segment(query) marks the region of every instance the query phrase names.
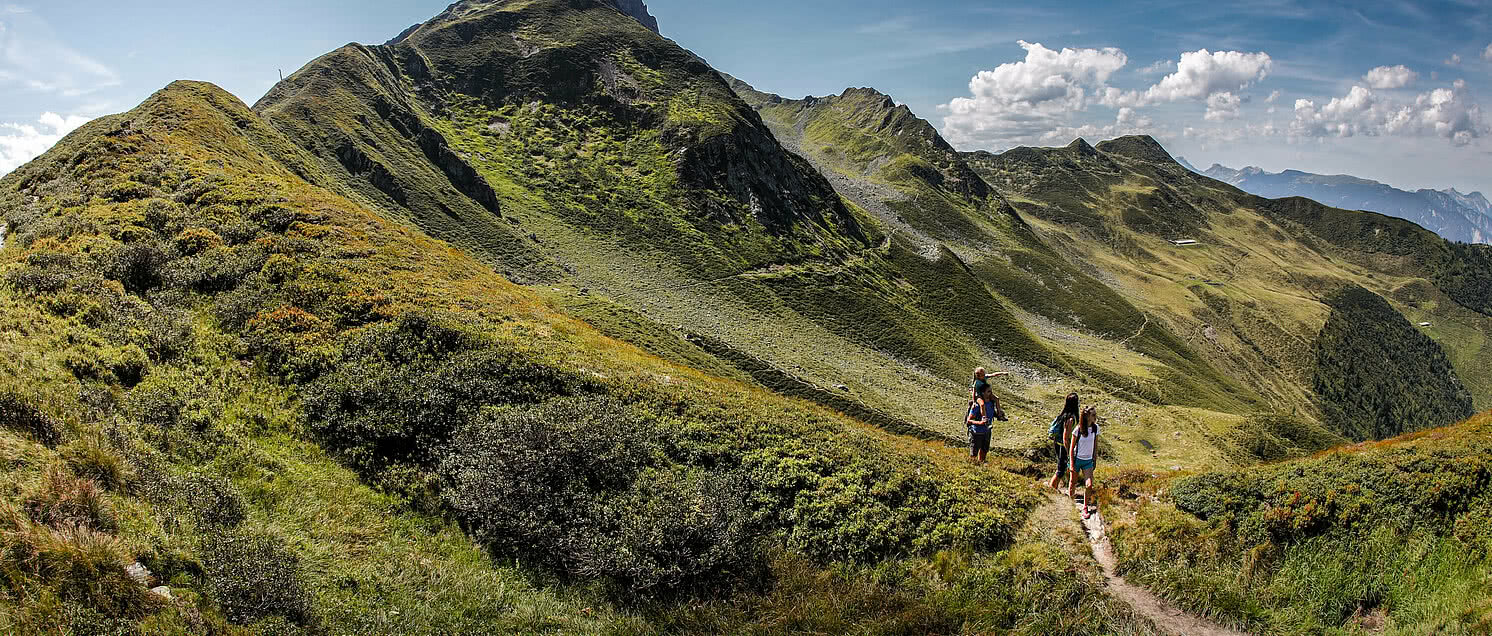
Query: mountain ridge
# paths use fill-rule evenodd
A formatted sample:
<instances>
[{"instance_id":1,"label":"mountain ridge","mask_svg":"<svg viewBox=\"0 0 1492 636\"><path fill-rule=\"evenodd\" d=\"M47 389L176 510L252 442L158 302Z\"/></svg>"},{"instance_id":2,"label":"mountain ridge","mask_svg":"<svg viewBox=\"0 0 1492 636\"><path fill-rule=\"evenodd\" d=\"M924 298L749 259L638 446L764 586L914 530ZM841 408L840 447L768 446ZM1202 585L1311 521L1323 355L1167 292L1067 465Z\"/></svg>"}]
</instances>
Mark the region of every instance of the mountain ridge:
<instances>
[{"instance_id":1,"label":"mountain ridge","mask_svg":"<svg viewBox=\"0 0 1492 636\"><path fill-rule=\"evenodd\" d=\"M1123 575L1189 610L1246 631L1331 633L1371 619L1411 633L1474 631L1492 622L1489 416L1454 422L1492 404L1492 247L1451 243L1414 222L1293 197L1270 200L1193 171L1147 135L994 153L958 153L927 120L874 88L794 101L752 90L604 0L466 0L380 46L347 45L306 64L250 108L214 84L175 81L130 111L88 123L0 183L0 477L0 631L91 633L1152 633L1151 614L1109 592L1075 511L1043 489L1051 467L1050 417L1071 391L1101 416L1099 505ZM968 461L969 369L1008 371L993 381L1007 418L992 423L989 464Z\"/></svg>"},{"instance_id":2,"label":"mountain ridge","mask_svg":"<svg viewBox=\"0 0 1492 636\"><path fill-rule=\"evenodd\" d=\"M1450 240L1471 243L1492 243L1492 205L1479 193L1462 194L1452 189L1441 190L1423 189L1408 192L1377 181L1349 175L1323 175L1294 170L1271 173L1255 167L1248 167L1236 170L1215 164L1202 173L1259 195L1274 198L1290 196L1303 196L1340 208L1369 210L1411 220Z\"/></svg>"}]
</instances>

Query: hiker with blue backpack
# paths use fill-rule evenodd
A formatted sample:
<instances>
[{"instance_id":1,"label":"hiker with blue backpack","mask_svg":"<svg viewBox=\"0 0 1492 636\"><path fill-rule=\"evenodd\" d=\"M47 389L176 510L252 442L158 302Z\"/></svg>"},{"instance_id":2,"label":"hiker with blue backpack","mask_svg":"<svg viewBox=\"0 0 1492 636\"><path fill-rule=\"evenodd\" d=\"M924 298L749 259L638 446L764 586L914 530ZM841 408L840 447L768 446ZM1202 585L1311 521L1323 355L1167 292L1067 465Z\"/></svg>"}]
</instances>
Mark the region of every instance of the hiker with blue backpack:
<instances>
[{"instance_id":1,"label":"hiker with blue backpack","mask_svg":"<svg viewBox=\"0 0 1492 636\"><path fill-rule=\"evenodd\" d=\"M1008 375L1008 371L988 374L984 368L975 368L971 399L966 415L966 423L970 431L971 459L980 464L986 463L990 444L993 422L1008 420L987 378Z\"/></svg>"},{"instance_id":2,"label":"hiker with blue backpack","mask_svg":"<svg viewBox=\"0 0 1492 636\"><path fill-rule=\"evenodd\" d=\"M1068 472L1069 466L1072 432L1079 419L1079 396L1075 393L1071 393L1067 396L1062 412L1054 419L1049 428L1048 434L1054 445L1057 462L1056 472L1048 485L1056 490L1062 492L1061 483Z\"/></svg>"}]
</instances>

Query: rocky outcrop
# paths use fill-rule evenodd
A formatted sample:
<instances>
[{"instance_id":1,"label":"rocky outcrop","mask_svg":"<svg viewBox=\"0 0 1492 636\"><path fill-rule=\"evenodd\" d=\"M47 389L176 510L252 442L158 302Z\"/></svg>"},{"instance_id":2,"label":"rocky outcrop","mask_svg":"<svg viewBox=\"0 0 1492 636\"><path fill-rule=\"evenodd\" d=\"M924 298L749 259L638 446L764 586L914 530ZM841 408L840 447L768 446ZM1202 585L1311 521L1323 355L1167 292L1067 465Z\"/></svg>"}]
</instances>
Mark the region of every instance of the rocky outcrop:
<instances>
[{"instance_id":1,"label":"rocky outcrop","mask_svg":"<svg viewBox=\"0 0 1492 636\"><path fill-rule=\"evenodd\" d=\"M418 143L428 160L441 169L456 189L484 207L488 211L496 214L500 212L498 199L496 193L484 178L458 154L451 149L445 137L432 128L422 127L418 135Z\"/></svg>"},{"instance_id":2,"label":"rocky outcrop","mask_svg":"<svg viewBox=\"0 0 1492 636\"><path fill-rule=\"evenodd\" d=\"M342 143L335 152L340 163L355 177L366 177L370 184L402 206L409 206L408 197L391 172L382 164L375 161L350 140Z\"/></svg>"},{"instance_id":3,"label":"rocky outcrop","mask_svg":"<svg viewBox=\"0 0 1492 636\"><path fill-rule=\"evenodd\" d=\"M609 0L619 11L635 19L649 29L656 33L660 33L658 23L655 17L650 14L646 5L642 0Z\"/></svg>"}]
</instances>

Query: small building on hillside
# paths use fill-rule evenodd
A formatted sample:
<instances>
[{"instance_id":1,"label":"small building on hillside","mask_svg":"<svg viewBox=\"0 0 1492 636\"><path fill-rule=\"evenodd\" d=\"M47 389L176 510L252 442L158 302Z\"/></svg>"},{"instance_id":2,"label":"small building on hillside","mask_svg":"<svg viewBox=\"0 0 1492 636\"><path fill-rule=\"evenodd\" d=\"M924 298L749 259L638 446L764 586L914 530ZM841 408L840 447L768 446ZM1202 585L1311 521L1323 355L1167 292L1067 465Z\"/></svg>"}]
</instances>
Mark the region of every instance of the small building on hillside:
<instances>
[{"instance_id":1,"label":"small building on hillside","mask_svg":"<svg viewBox=\"0 0 1492 636\"><path fill-rule=\"evenodd\" d=\"M1191 247L1201 245L1198 241L1191 239L1180 239L1170 241L1174 246L1181 247Z\"/></svg>"}]
</instances>

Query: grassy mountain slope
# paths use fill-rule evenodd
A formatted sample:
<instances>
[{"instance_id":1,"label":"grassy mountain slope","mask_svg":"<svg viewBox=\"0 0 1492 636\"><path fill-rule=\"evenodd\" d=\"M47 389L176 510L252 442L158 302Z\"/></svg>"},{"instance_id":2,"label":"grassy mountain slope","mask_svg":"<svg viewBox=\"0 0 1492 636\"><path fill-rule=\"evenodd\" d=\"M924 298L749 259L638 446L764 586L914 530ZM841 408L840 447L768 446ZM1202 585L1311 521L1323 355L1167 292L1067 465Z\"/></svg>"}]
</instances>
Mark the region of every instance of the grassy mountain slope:
<instances>
[{"instance_id":1,"label":"grassy mountain slope","mask_svg":"<svg viewBox=\"0 0 1492 636\"><path fill-rule=\"evenodd\" d=\"M349 188L367 190L371 172L343 167L338 150L346 137L366 156L403 156L438 165L430 156L456 158L496 194L503 221L525 235L528 248L559 267L560 276L529 272L530 279L546 281L562 305L604 303L653 323L647 331L713 343L712 352L725 366L758 368L758 382L783 376L821 396L839 397L942 435L955 428L927 415L958 410L950 398L929 409L925 396L957 392L948 378L972 366L979 352L949 326L920 336L906 326L941 322L895 293L898 283L892 276L866 277L887 258L888 242L847 207L820 174L780 146L756 115L699 59L600 2L459 3L391 47L347 47L308 65L269 93L255 108L275 125L308 145L327 169ZM393 172L436 188L444 179L429 169ZM416 213L415 224L441 237L441 213ZM823 303L854 303L862 312L855 320L832 322L839 312ZM849 288L823 299L820 284L825 277L852 281ZM425 153L420 139L437 135L448 153ZM881 346L880 334L912 335ZM852 389L848 397L828 389L840 383ZM325 123L326 112L346 114ZM478 248L480 258L500 259Z\"/></svg>"},{"instance_id":2,"label":"grassy mountain slope","mask_svg":"<svg viewBox=\"0 0 1492 636\"><path fill-rule=\"evenodd\" d=\"M699 59L600 2L459 3L390 46L348 46L308 65L274 89L254 109L314 154L336 188L474 252L517 280L540 283L555 302L602 321L622 313L631 317L609 333L676 357L816 401L899 430L950 438L960 435L961 387L970 368L997 359L1037 376L1082 377L1092 371L1041 343L1007 302L987 288L994 264L966 261L968 250L948 251L884 229L865 208L843 201L823 175L779 143L762 119ZM942 144L943 169L907 155L895 173L922 182L960 224L979 222L983 236L1029 240L1019 218L973 174ZM1035 404L1016 399L1016 413L1040 420ZM1215 397L1232 402L1247 390L1229 386ZM494 199L476 219L462 210L487 202ZM522 250L496 237L518 232ZM938 217L938 209L920 204L907 209Z\"/></svg>"},{"instance_id":3,"label":"grassy mountain slope","mask_svg":"<svg viewBox=\"0 0 1492 636\"><path fill-rule=\"evenodd\" d=\"M1065 148L1020 148L1000 154L976 153L966 155L971 165L1009 198L1045 239L1083 255L1120 293L1191 343L1210 363L1265 393L1273 412L1293 412L1309 420L1321 418L1313 380L1318 370L1314 346L1331 310L1326 298L1343 287L1360 286L1393 300L1398 311L1412 319L1442 325L1425 331L1443 348L1480 407L1492 401L1488 364L1479 355L1487 316L1482 312L1480 273L1485 253L1472 246L1457 246L1407 222L1371 213L1345 212L1300 199L1274 201L1258 198L1184 169L1150 138L1132 137L1104 142L1095 148L1079 141ZM1453 417L1405 424L1417 428L1444 425ZM1175 247L1169 240L1197 239L1199 247Z\"/></svg>"},{"instance_id":4,"label":"grassy mountain slope","mask_svg":"<svg viewBox=\"0 0 1492 636\"><path fill-rule=\"evenodd\" d=\"M1115 416L1128 412L1123 424L1135 426L1135 440L1147 437L1146 420L1168 429L1189 416L1172 408L1177 405L1213 413L1247 413L1259 408L1259 397L1244 385L1219 372L1179 338L1112 289L1082 260L1043 241L1002 194L989 187L931 125L887 96L869 89L849 89L841 95L792 100L757 91L739 80L730 79L737 93L756 108L784 145L808 158L845 196L874 217L888 233L930 255L945 250L957 256L977 282L1033 334L1039 347L1071 366L1041 378L1022 374L1011 390L1029 399L1050 404L1071 389L1111 402ZM1036 443L1032 430L1020 431L1007 442L1019 446ZM1006 320L1006 311L979 318L985 330ZM1134 440L1137 458L1149 454ZM1006 353L998 342L994 352Z\"/></svg>"},{"instance_id":5,"label":"grassy mountain slope","mask_svg":"<svg viewBox=\"0 0 1492 636\"><path fill-rule=\"evenodd\" d=\"M267 632L336 630L429 633L540 631L646 633L679 627L678 595L789 609L772 589L837 589L864 604L883 628L1039 631L1077 613L1096 632L1147 629L1091 591L1093 574L1017 532L1036 497L1015 476L969 467L945 449L895 437L820 409L669 363L601 335L462 251L408 227L229 95L208 84L176 83L128 113L90 122L42 157L0 180L0 207L9 232L0 260L0 319L6 323L0 438L8 487L0 496L0 619L7 631ZM854 568L933 568L939 554L977 562L1016 563L1068 592L1038 596L1028 587L944 569L943 599L911 601L890 578L868 587ZM164 602L128 578L124 566L138 559L175 597ZM1036 612L1010 615L957 599L999 593ZM748 630L755 616L726 611L708 621L722 631ZM846 580L815 574L834 561L845 563ZM840 627L872 629L859 615L838 618Z\"/></svg>"},{"instance_id":6,"label":"grassy mountain slope","mask_svg":"<svg viewBox=\"0 0 1492 636\"><path fill-rule=\"evenodd\" d=\"M1483 414L1460 424L1377 443L1350 446L1309 458L1244 470L1166 477L1131 472L1119 489L1130 496L1104 506L1124 573L1185 606L1258 633L1355 633L1386 630L1391 633L1485 633L1492 625L1492 566L1488 528L1492 528L1492 500L1487 496L1489 442L1492 438L1492 414Z\"/></svg>"}]
</instances>

